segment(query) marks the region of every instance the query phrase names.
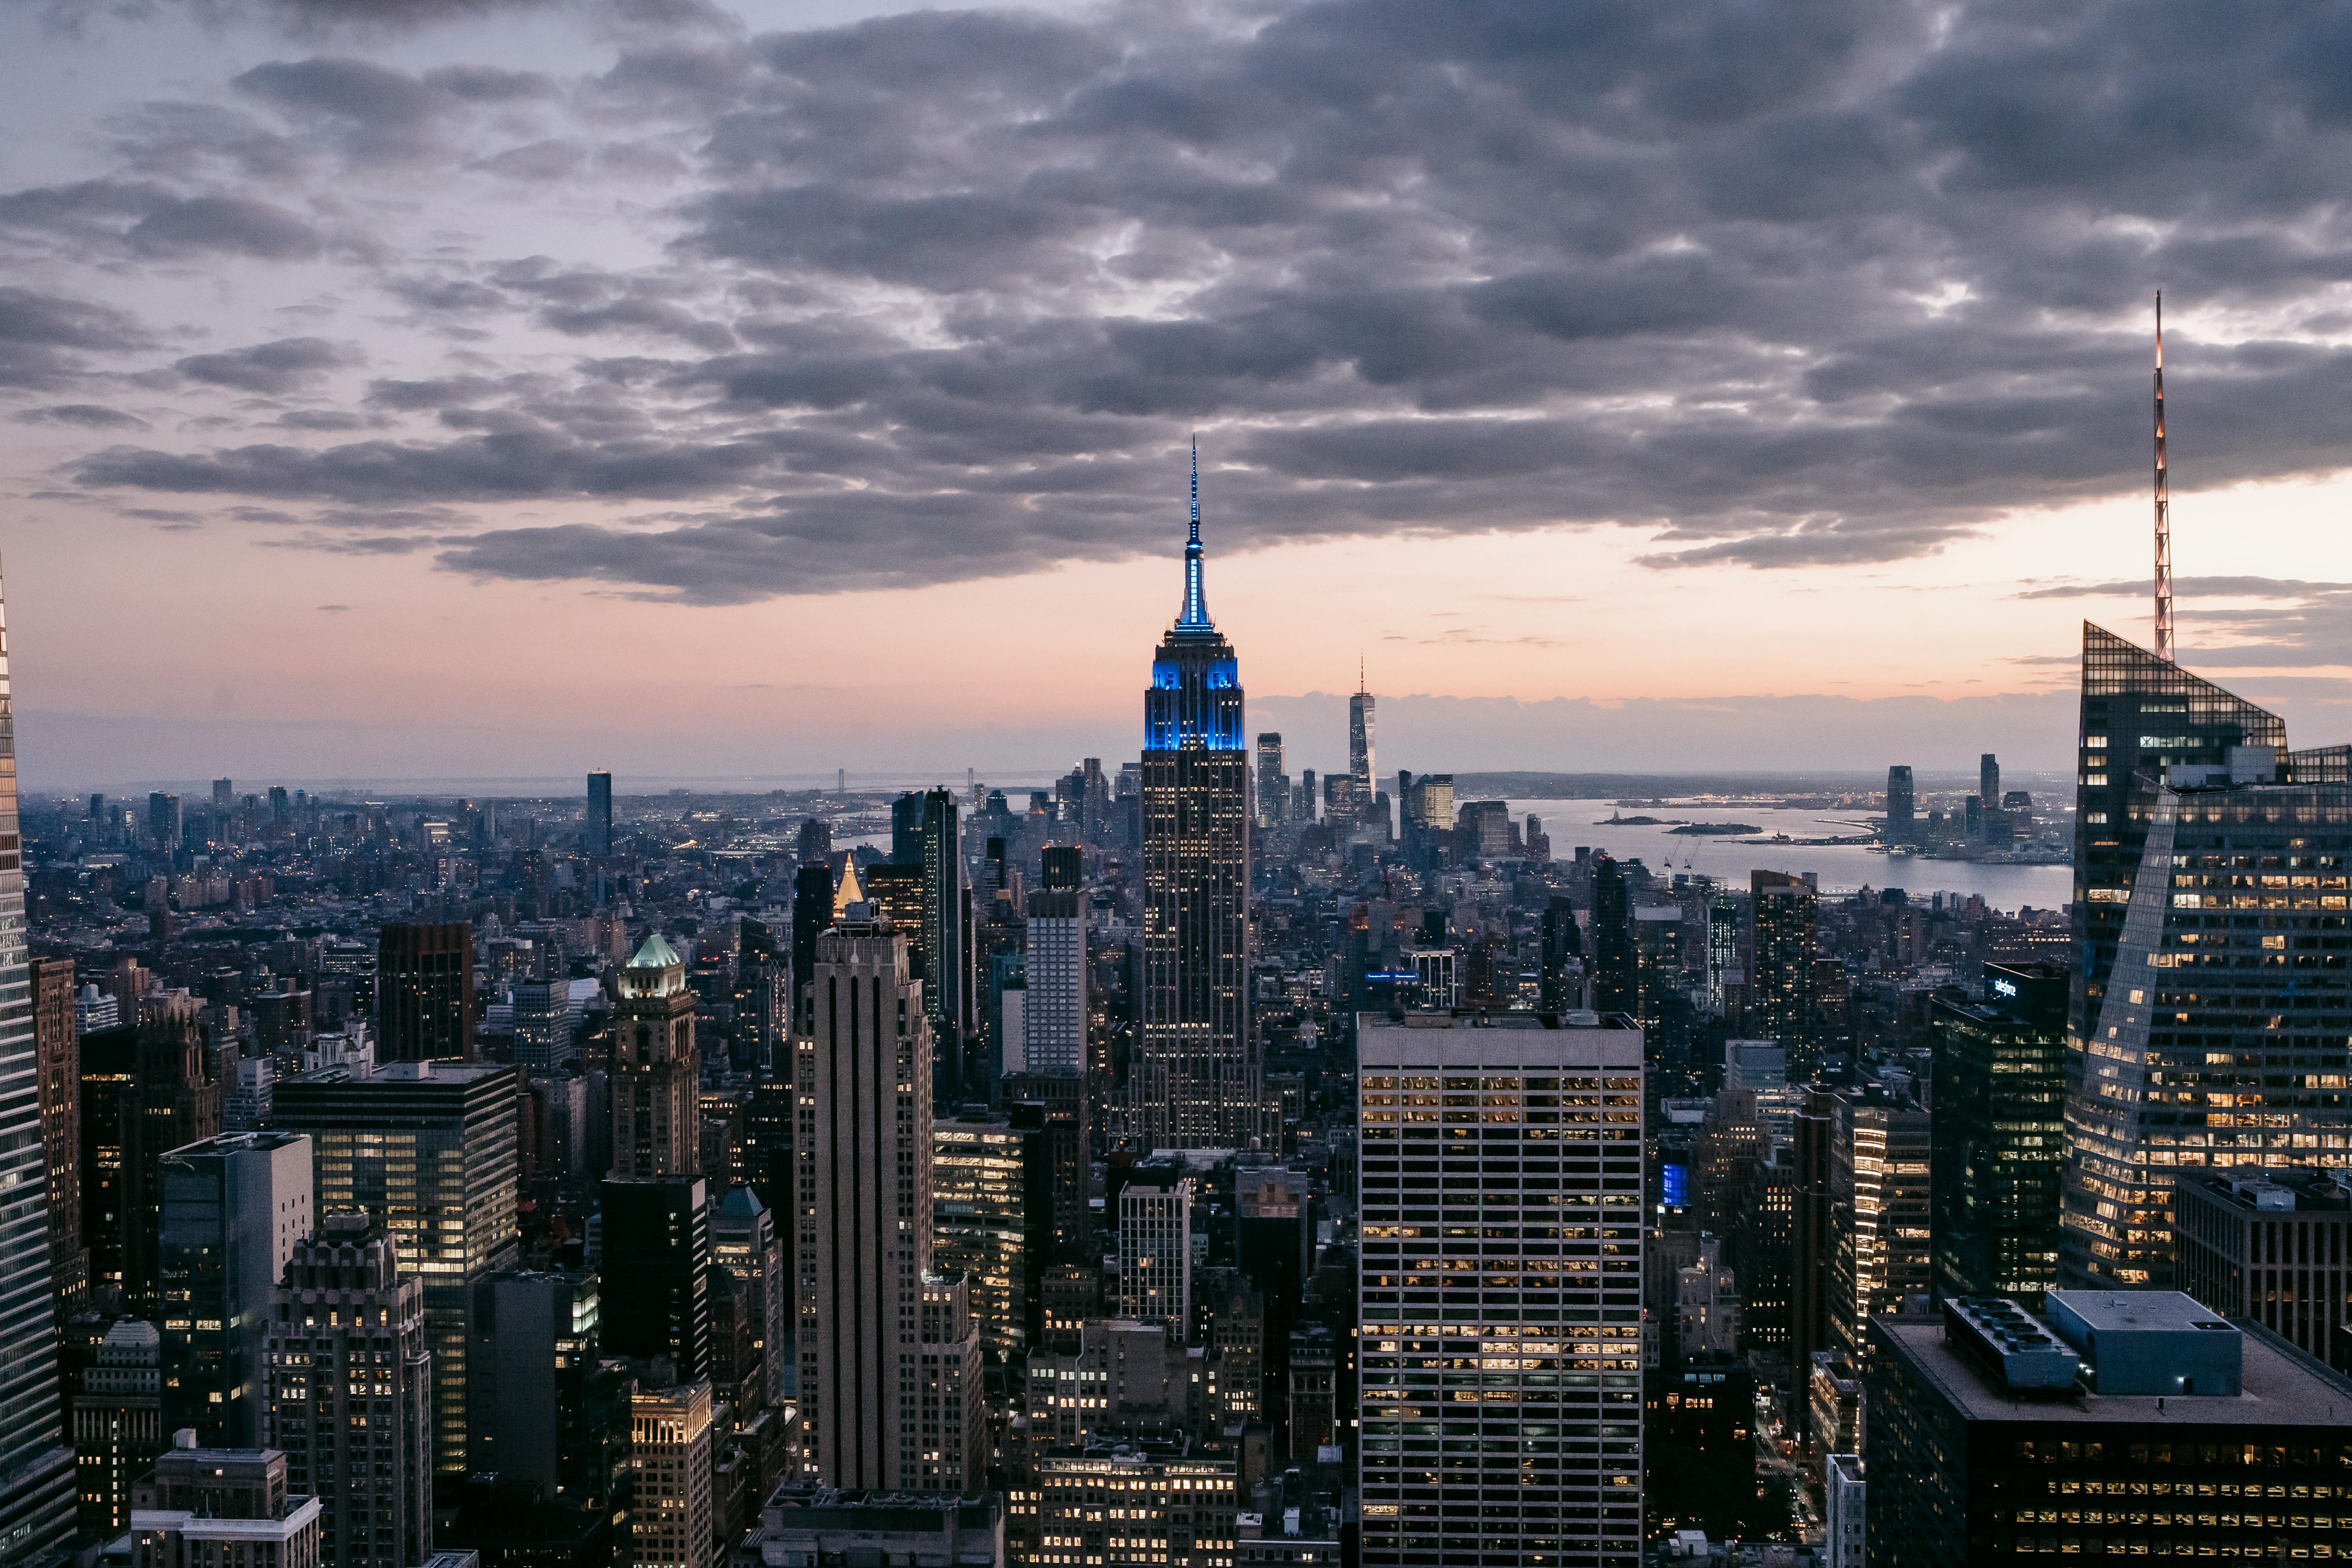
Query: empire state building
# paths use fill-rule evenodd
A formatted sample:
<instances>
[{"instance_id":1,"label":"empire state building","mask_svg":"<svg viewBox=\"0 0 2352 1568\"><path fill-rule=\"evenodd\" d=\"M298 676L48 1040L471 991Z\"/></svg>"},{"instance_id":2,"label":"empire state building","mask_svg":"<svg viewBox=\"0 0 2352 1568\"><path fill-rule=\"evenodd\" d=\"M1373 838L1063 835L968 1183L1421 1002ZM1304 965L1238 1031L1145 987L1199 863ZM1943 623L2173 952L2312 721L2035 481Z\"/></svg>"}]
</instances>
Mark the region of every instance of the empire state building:
<instances>
[{"instance_id":1,"label":"empire state building","mask_svg":"<svg viewBox=\"0 0 2352 1568\"><path fill-rule=\"evenodd\" d=\"M1146 1148L1245 1148L1261 1131L1262 1067L1248 1015L1250 792L1242 691L1234 650L1212 622L1205 605L1195 447L1183 600L1179 616L1158 648L1146 697L1141 809L1143 889L1140 1037L1130 1089L1130 1128Z\"/></svg>"}]
</instances>

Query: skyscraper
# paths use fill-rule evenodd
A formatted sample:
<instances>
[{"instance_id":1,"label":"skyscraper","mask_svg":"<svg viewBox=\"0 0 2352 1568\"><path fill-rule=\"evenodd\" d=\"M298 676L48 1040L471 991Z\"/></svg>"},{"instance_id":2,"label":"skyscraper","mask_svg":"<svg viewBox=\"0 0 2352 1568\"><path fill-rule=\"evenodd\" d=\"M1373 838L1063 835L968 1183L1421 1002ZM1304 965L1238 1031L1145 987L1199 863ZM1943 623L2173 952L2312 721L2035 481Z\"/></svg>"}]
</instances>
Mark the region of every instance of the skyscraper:
<instances>
[{"instance_id":1,"label":"skyscraper","mask_svg":"<svg viewBox=\"0 0 2352 1568\"><path fill-rule=\"evenodd\" d=\"M1936 1286L1938 1296L2000 1295L2034 1300L2057 1283L2060 1179L2064 1167L2064 1025L2067 977L2063 968L1987 964L1984 971L1988 999L1975 1003L1937 996L1931 1004L1934 1121L1931 1182Z\"/></svg>"},{"instance_id":2,"label":"skyscraper","mask_svg":"<svg viewBox=\"0 0 2352 1568\"><path fill-rule=\"evenodd\" d=\"M13 1560L62 1545L72 1531L77 1509L73 1451L67 1446L58 1373L58 1345L49 1246L48 1188L37 1081L39 1064L26 936L24 879L18 853L0 858L0 1081L8 1087L0 1100L0 1344L6 1352L0 1359L0 1560ZM19 833L13 710L9 707L5 630L0 630L0 830L13 847Z\"/></svg>"},{"instance_id":3,"label":"skyscraper","mask_svg":"<svg viewBox=\"0 0 2352 1568\"><path fill-rule=\"evenodd\" d=\"M1888 844L1905 844L1916 842L1916 801L1913 771L1909 765L1897 764L1889 766L1885 795L1885 816L1883 838Z\"/></svg>"},{"instance_id":4,"label":"skyscraper","mask_svg":"<svg viewBox=\"0 0 2352 1568\"><path fill-rule=\"evenodd\" d=\"M136 1314L161 1319L157 1249L162 1163L168 1151L214 1137L220 1130L222 1087L208 1063L199 1001L184 994L171 994L142 1004L127 1062L113 1049L88 1064L110 1080L126 1068L130 1088L99 1107L101 1121L114 1125L84 1129L113 1150L117 1167L105 1202L94 1215L93 1263L104 1258L106 1277L120 1283L126 1307Z\"/></svg>"},{"instance_id":5,"label":"skyscraper","mask_svg":"<svg viewBox=\"0 0 2352 1568\"><path fill-rule=\"evenodd\" d=\"M2001 797L2000 764L1996 754L1989 752L1980 754L1979 770L1979 796L1988 808L1996 808Z\"/></svg>"},{"instance_id":6,"label":"skyscraper","mask_svg":"<svg viewBox=\"0 0 2352 1568\"><path fill-rule=\"evenodd\" d=\"M2073 914L2075 958L2068 1022L2070 1092L2079 1092L2085 1043L2097 1021L2154 805L2155 791L2173 765L2226 764L2231 747L2266 744L2284 755L2287 736L2283 720L2189 673L2177 665L2086 622L2084 627Z\"/></svg>"},{"instance_id":7,"label":"skyscraper","mask_svg":"<svg viewBox=\"0 0 2352 1568\"><path fill-rule=\"evenodd\" d=\"M2104 995L2086 1039L2069 1042L2061 1278L2101 1288L2165 1287L2173 1281L2172 1181L2198 1167L2343 1163L2352 1144L2352 1095L2344 1091L2352 1021L2352 973L2328 964L2352 888L2344 851L2352 845L2352 792L2342 747L2285 758L2294 776L2324 782L2280 783L2268 747L2236 746L2224 764L2176 765L2147 801L2138 879L2130 888Z\"/></svg>"},{"instance_id":8,"label":"skyscraper","mask_svg":"<svg viewBox=\"0 0 2352 1568\"><path fill-rule=\"evenodd\" d=\"M1932 1283L1929 1113L1872 1087L1838 1092L1832 1099L1832 1199L1834 1238L1831 1265L1831 1323L1835 1345L1858 1363L1867 1340L1868 1319L1897 1311L1907 1296L1927 1294Z\"/></svg>"},{"instance_id":9,"label":"skyscraper","mask_svg":"<svg viewBox=\"0 0 2352 1568\"><path fill-rule=\"evenodd\" d=\"M934 1124L934 1258L940 1275L966 1275L970 1312L978 1324L983 1349L1016 1362L1038 1342L1041 1320L1040 1278L1053 1250L1055 1222L1052 1155L1049 1134L1039 1118L1024 1128L1004 1115L969 1111Z\"/></svg>"},{"instance_id":10,"label":"skyscraper","mask_svg":"<svg viewBox=\"0 0 2352 1568\"><path fill-rule=\"evenodd\" d=\"M1081 893L1050 889L1029 894L1027 912L1026 993L1023 1015L1024 1070L1033 1073L1082 1072L1087 1065L1088 1000L1087 946Z\"/></svg>"},{"instance_id":11,"label":"skyscraper","mask_svg":"<svg viewBox=\"0 0 2352 1568\"><path fill-rule=\"evenodd\" d=\"M265 1354L274 1292L285 1264L312 1225L312 1146L302 1134L276 1131L223 1135L166 1153L161 1164L160 1269L163 1301L163 1415L167 1430L194 1427L206 1447L250 1447L262 1444L268 1364Z\"/></svg>"},{"instance_id":12,"label":"skyscraper","mask_svg":"<svg viewBox=\"0 0 2352 1568\"><path fill-rule=\"evenodd\" d=\"M687 987L683 960L658 933L650 934L622 973L614 1025L614 1058L612 1084L614 1175L626 1179L694 1174L701 1170L698 1068L694 1039L695 994Z\"/></svg>"},{"instance_id":13,"label":"skyscraper","mask_svg":"<svg viewBox=\"0 0 2352 1568\"><path fill-rule=\"evenodd\" d=\"M612 854L613 828L612 775L610 771L590 772L586 776L586 807L583 838L583 852L592 858L604 858Z\"/></svg>"},{"instance_id":14,"label":"skyscraper","mask_svg":"<svg viewBox=\"0 0 2352 1568\"><path fill-rule=\"evenodd\" d=\"M1604 852L1593 858L1592 983L1591 1005L1601 1012L1633 1014L1639 1006L1638 959L1633 946L1628 890L1622 868Z\"/></svg>"},{"instance_id":15,"label":"skyscraper","mask_svg":"<svg viewBox=\"0 0 2352 1568\"><path fill-rule=\"evenodd\" d=\"M287 1455L289 1489L316 1496L322 1505L323 1561L343 1568L411 1568L429 1555L432 1541L431 1360L427 1350L422 1284L399 1268L394 1244L379 1222L365 1214L335 1214L292 1247L265 1317L269 1379L265 1444Z\"/></svg>"},{"instance_id":16,"label":"skyscraper","mask_svg":"<svg viewBox=\"0 0 2352 1568\"><path fill-rule=\"evenodd\" d=\"M712 1215L713 1254L719 1265L733 1275L737 1288L748 1301L754 1342L762 1368L761 1399L768 1405L781 1405L789 1383L790 1334L795 1317L795 1287L786 1273L779 1213L763 1203L751 1185L738 1184L719 1201Z\"/></svg>"},{"instance_id":17,"label":"skyscraper","mask_svg":"<svg viewBox=\"0 0 2352 1568\"><path fill-rule=\"evenodd\" d=\"M1370 810L1377 795L1375 782L1375 699L1366 689L1360 658L1359 689L1349 700L1349 772L1356 784L1356 796L1360 813Z\"/></svg>"},{"instance_id":18,"label":"skyscraper","mask_svg":"<svg viewBox=\"0 0 2352 1568\"><path fill-rule=\"evenodd\" d=\"M1244 733L1244 697L1234 647L1216 629L1205 606L1196 453L1183 597L1179 616L1157 649L1145 709L1145 742L1141 759L1143 888L1139 1040L1130 1093L1130 1132L1147 1148L1244 1147L1259 1133L1262 1068L1249 1019L1250 779Z\"/></svg>"},{"instance_id":19,"label":"skyscraper","mask_svg":"<svg viewBox=\"0 0 2352 1568\"><path fill-rule=\"evenodd\" d=\"M233 779L220 778L212 781L207 837L215 844L227 842L229 837L234 797Z\"/></svg>"},{"instance_id":20,"label":"skyscraper","mask_svg":"<svg viewBox=\"0 0 2352 1568\"><path fill-rule=\"evenodd\" d=\"M1748 971L1749 999L1747 1029L1749 1034L1780 1041L1788 1051L1790 1080L1801 1083L1811 1078L1820 1056L1814 1030L1814 965L1818 944L1818 896L1814 887L1799 877L1761 869L1751 871L1751 949Z\"/></svg>"},{"instance_id":21,"label":"skyscraper","mask_svg":"<svg viewBox=\"0 0 2352 1568\"><path fill-rule=\"evenodd\" d=\"M909 964L908 939L858 901L819 941L811 1030L794 1040L802 1120L798 1131L798 1389L809 1463L817 1479L834 1487L898 1488L919 1484L920 1423L912 1402L922 1363L923 1289L933 1258L932 1095L929 1026Z\"/></svg>"},{"instance_id":22,"label":"skyscraper","mask_svg":"<svg viewBox=\"0 0 2352 1568\"><path fill-rule=\"evenodd\" d=\"M394 922L380 928L377 976L377 1059L382 1062L473 1058L473 931L463 922L410 924Z\"/></svg>"},{"instance_id":23,"label":"skyscraper","mask_svg":"<svg viewBox=\"0 0 2352 1568\"><path fill-rule=\"evenodd\" d=\"M814 973L817 939L832 924L835 883L826 862L803 863L794 874L792 922L792 994L787 1007L793 1031L803 1027L803 1012L808 1005L807 987Z\"/></svg>"},{"instance_id":24,"label":"skyscraper","mask_svg":"<svg viewBox=\"0 0 2352 1568\"><path fill-rule=\"evenodd\" d=\"M519 1249L518 1074L508 1065L398 1062L363 1078L337 1068L299 1075L278 1085L272 1120L279 1130L310 1133L314 1149L314 1207L319 1214L364 1211L381 1221L394 1239L402 1269L423 1279L426 1330L434 1360L434 1453L436 1470L467 1471L468 1324L473 1282L512 1265Z\"/></svg>"},{"instance_id":25,"label":"skyscraper","mask_svg":"<svg viewBox=\"0 0 2352 1568\"><path fill-rule=\"evenodd\" d=\"M1360 1276L1361 1562L1370 1568L1423 1562L1636 1568L1643 1548L1643 1035L1618 1016L1591 1028L1552 1028L1538 1016L1387 1017L1360 1015Z\"/></svg>"},{"instance_id":26,"label":"skyscraper","mask_svg":"<svg viewBox=\"0 0 2352 1568\"><path fill-rule=\"evenodd\" d=\"M711 1365L709 1272L714 1258L706 1187L701 1176L690 1174L609 1178L600 1187L603 1236L602 1274L612 1285L603 1297L601 1328L604 1351L643 1362L667 1357L677 1378L687 1383L709 1377Z\"/></svg>"},{"instance_id":27,"label":"skyscraper","mask_svg":"<svg viewBox=\"0 0 2352 1568\"><path fill-rule=\"evenodd\" d=\"M1266 731L1256 736L1256 826L1266 829L1283 825L1289 817L1291 782L1286 771L1283 739L1279 732Z\"/></svg>"},{"instance_id":28,"label":"skyscraper","mask_svg":"<svg viewBox=\"0 0 2352 1568\"><path fill-rule=\"evenodd\" d=\"M1572 904L1566 897L1556 895L1549 900L1540 918L1540 973L1538 1001L1543 1010L1555 1012L1578 1006L1581 1002L1581 976L1570 985L1570 967L1580 968L1582 957L1581 941Z\"/></svg>"},{"instance_id":29,"label":"skyscraper","mask_svg":"<svg viewBox=\"0 0 2352 1568\"><path fill-rule=\"evenodd\" d=\"M71 960L35 958L29 963L37 1071L37 1095L47 1182L47 1222L53 1292L62 1317L79 1310L87 1299L90 1254L82 1237L80 1098L82 1094L75 1011L75 970Z\"/></svg>"},{"instance_id":30,"label":"skyscraper","mask_svg":"<svg viewBox=\"0 0 2352 1568\"><path fill-rule=\"evenodd\" d=\"M1119 1316L1171 1323L1180 1337L1189 1332L1191 1319L1191 1226L1193 1184L1172 1166L1137 1167L1118 1194L1117 1229L1120 1264Z\"/></svg>"}]
</instances>

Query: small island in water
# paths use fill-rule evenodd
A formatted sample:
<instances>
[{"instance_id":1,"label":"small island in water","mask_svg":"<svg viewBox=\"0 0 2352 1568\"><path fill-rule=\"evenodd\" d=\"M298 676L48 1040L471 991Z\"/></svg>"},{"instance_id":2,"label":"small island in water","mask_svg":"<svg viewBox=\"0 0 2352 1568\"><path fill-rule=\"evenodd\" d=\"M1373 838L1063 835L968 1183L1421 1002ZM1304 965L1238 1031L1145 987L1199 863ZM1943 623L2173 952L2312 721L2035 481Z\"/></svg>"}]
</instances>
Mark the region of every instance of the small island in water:
<instances>
[{"instance_id":1,"label":"small island in water","mask_svg":"<svg viewBox=\"0 0 2352 1568\"><path fill-rule=\"evenodd\" d=\"M1747 836L1758 834L1762 830L1755 825L1718 823L1685 823L1669 829L1672 834L1703 836Z\"/></svg>"}]
</instances>

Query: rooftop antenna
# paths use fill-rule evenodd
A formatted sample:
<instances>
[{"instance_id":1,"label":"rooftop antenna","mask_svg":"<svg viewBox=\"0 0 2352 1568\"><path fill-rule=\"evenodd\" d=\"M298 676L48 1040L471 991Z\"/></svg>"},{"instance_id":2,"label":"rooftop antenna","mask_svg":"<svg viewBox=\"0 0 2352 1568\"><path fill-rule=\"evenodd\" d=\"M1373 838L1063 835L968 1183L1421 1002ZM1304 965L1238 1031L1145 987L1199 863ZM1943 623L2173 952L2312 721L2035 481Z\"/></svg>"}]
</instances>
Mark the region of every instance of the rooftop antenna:
<instances>
[{"instance_id":1,"label":"rooftop antenna","mask_svg":"<svg viewBox=\"0 0 2352 1568\"><path fill-rule=\"evenodd\" d=\"M2155 296L2156 327L2154 392L2155 651L2158 658L2175 663L2174 606L2164 403L2161 310L2161 291Z\"/></svg>"}]
</instances>

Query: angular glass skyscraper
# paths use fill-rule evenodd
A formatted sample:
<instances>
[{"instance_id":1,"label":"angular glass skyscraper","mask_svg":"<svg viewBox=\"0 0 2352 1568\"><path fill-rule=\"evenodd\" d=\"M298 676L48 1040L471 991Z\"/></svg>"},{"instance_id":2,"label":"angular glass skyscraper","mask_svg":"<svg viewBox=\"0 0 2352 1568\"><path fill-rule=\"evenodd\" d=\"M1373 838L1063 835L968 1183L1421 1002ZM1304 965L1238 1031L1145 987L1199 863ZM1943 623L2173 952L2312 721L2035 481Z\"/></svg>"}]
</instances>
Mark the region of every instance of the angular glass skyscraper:
<instances>
[{"instance_id":1,"label":"angular glass skyscraper","mask_svg":"<svg viewBox=\"0 0 2352 1568\"><path fill-rule=\"evenodd\" d=\"M2231 745L2267 745L2286 751L2283 720L2086 621L2084 627L2074 900L2075 973L2070 995L2069 1035L2076 1042L2086 1037L2098 1013L2139 861L2157 788L2170 765L2225 763Z\"/></svg>"},{"instance_id":2,"label":"angular glass skyscraper","mask_svg":"<svg viewBox=\"0 0 2352 1568\"><path fill-rule=\"evenodd\" d=\"M5 623L0 621L0 1345L6 1348L0 1359L0 1563L13 1563L66 1542L75 1526L76 1482L73 1451L66 1444L58 1376L58 1342L50 1269L47 1183L39 1110L38 1068L21 867L12 704L7 683Z\"/></svg>"},{"instance_id":3,"label":"angular glass skyscraper","mask_svg":"<svg viewBox=\"0 0 2352 1568\"><path fill-rule=\"evenodd\" d=\"M1178 617L1158 647L1146 700L1141 811L1143 879L1142 978L1139 1057L1129 1088L1130 1130L1147 1148L1244 1147L1261 1131L1261 1066L1248 1013L1251 763L1244 737L1244 699L1234 650L1211 620L1204 601L1196 454L1183 602Z\"/></svg>"},{"instance_id":4,"label":"angular glass skyscraper","mask_svg":"<svg viewBox=\"0 0 2352 1568\"><path fill-rule=\"evenodd\" d=\"M2328 752L2284 760L2291 777L2318 772L2323 782L2282 782L2267 748L2218 765L2176 770L2147 805L2137 878L2129 889L2101 1005L2086 1039L2069 1041L2068 1163L2062 1188L2061 1267L2065 1278L2095 1287L2169 1288L2174 1278L2173 1181L2183 1169L2343 1164L2352 1154L2352 1095L2346 1087L2352 1011L2352 792Z\"/></svg>"}]
</instances>

